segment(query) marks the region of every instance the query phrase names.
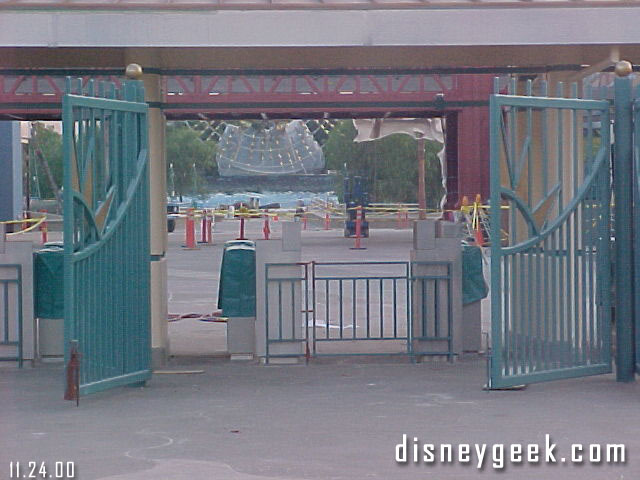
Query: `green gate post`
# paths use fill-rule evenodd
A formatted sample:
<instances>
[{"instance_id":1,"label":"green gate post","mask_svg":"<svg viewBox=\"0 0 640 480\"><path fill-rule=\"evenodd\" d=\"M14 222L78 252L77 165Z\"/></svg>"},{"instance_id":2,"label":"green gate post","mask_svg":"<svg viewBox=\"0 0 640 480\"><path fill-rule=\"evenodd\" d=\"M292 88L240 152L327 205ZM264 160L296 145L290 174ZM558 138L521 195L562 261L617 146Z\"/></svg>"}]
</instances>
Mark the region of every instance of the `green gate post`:
<instances>
[{"instance_id":1,"label":"green gate post","mask_svg":"<svg viewBox=\"0 0 640 480\"><path fill-rule=\"evenodd\" d=\"M615 71L617 75L615 82L615 122L614 129L615 137L614 168L615 222L615 284L616 288L615 309L616 335L616 380L622 382L635 381L633 294L633 259L632 228L633 224L631 212L633 179L632 172L632 109L631 82L628 76L632 72L631 63L622 61L616 64Z\"/></svg>"}]
</instances>

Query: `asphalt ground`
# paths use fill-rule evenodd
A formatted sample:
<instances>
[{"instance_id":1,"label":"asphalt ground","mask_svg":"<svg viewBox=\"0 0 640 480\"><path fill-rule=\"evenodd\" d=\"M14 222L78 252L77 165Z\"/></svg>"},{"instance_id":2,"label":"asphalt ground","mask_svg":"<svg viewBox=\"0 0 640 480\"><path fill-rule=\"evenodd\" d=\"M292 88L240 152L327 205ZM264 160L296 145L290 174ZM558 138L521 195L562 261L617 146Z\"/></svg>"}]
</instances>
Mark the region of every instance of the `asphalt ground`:
<instances>
[{"instance_id":1,"label":"asphalt ground","mask_svg":"<svg viewBox=\"0 0 640 480\"><path fill-rule=\"evenodd\" d=\"M533 385L518 391L483 391L487 368L483 357L472 355L453 363L431 362L416 364L394 357L312 360L309 364L269 366L231 362L224 356L224 324L195 323L202 331L190 331L185 320L170 323L172 356L167 371L203 371L195 374L155 374L145 387L124 387L81 398L80 406L63 400L64 372L60 364L46 364L20 370L8 363L0 369L0 479L10 479L10 462L35 462L54 474L55 462L74 462L76 479L153 480L371 479L444 479L601 480L640 479L640 385L616 383L613 374ZM192 251L181 250L181 233L170 234L169 269L170 310L174 313L205 313L216 309L217 275L221 252L219 245ZM349 251L350 242L336 231L303 231L303 259L359 260L408 259L410 231L374 231L365 251ZM478 455L472 454L470 463L430 464L411 462L414 444L452 445L458 454L460 445L487 444L483 469L477 469ZM626 462L616 465L571 462L572 444L581 444L584 461L592 450L605 456L606 444L625 444ZM540 461L528 464L509 462L511 445L538 445ZM235 223L220 224L215 243L235 237ZM407 434L408 466L395 461L397 447L402 441ZM262 226L249 224L249 237L259 237ZM546 435L556 446L547 458Z\"/></svg>"}]
</instances>

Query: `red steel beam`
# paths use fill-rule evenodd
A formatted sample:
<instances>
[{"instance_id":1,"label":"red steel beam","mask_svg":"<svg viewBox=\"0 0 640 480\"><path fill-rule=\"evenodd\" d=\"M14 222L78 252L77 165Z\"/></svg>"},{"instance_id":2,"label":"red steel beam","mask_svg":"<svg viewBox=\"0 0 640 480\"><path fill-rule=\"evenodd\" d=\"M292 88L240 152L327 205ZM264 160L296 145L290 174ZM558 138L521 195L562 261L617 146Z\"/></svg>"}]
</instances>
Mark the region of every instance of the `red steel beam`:
<instances>
[{"instance_id":1,"label":"red steel beam","mask_svg":"<svg viewBox=\"0 0 640 480\"><path fill-rule=\"evenodd\" d=\"M164 93L163 108L169 119L174 113L181 117L191 112L232 111L237 114L275 111L278 115L284 111L306 113L316 110L323 111L323 104L332 105L332 110L349 112L370 111L378 104L383 111L417 111L424 108L424 103L436 100L436 95L444 95L445 101L487 101L484 91L481 96L466 87L464 75L394 74L375 75L354 73L323 75L293 74L289 75L165 75L162 80ZM65 78L61 76L42 76L35 73L31 75L0 75L0 113L36 117L39 111L44 111L49 115L59 107L65 87ZM93 77L96 81L105 80L119 82L119 77ZM81 77L85 86L91 77ZM339 104L349 104L345 110Z\"/></svg>"},{"instance_id":2,"label":"red steel beam","mask_svg":"<svg viewBox=\"0 0 640 480\"><path fill-rule=\"evenodd\" d=\"M485 105L492 90L492 75L444 75L412 73L398 74L382 74L354 73L313 75L293 72L289 75L254 75L232 74L194 75L163 75L162 82L164 95L161 107L168 118L197 118L201 115L224 119L259 117L263 112L274 118L306 118L321 117L327 111L334 117L360 117L445 115L449 123L450 137L447 141L448 155L447 163L448 207L453 207L464 194L472 198L479 192L485 199L488 194L488 111ZM0 75L0 116L4 118L59 119L62 93L65 89L65 78L61 76ZM94 79L121 82L119 77L94 77ZM83 86L89 81L89 77L82 77ZM451 103L460 102L459 106L451 108ZM444 99L446 103L438 106L439 99Z\"/></svg>"}]
</instances>

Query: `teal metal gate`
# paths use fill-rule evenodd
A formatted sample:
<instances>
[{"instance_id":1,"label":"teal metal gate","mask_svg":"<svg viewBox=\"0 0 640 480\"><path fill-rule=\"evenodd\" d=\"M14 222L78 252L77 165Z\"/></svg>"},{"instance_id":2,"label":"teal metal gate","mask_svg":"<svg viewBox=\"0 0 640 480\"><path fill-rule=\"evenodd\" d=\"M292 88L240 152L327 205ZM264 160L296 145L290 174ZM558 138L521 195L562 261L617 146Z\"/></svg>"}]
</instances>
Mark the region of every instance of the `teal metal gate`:
<instances>
[{"instance_id":1,"label":"teal metal gate","mask_svg":"<svg viewBox=\"0 0 640 480\"><path fill-rule=\"evenodd\" d=\"M563 86L559 84L556 98L547 97L546 84L541 84L541 97L532 97L532 84L528 82L526 96L492 94L490 101L491 179L491 254L492 350L488 387L499 388L550 380L606 373L611 371L610 337L611 319L610 205L611 201L609 102L577 98L577 87L572 88L572 98L563 98ZM516 92L516 83L509 85L510 92Z\"/></svg>"},{"instance_id":2,"label":"teal metal gate","mask_svg":"<svg viewBox=\"0 0 640 480\"><path fill-rule=\"evenodd\" d=\"M290 343L306 344L306 357L405 355L412 359L428 356L446 357L453 361L453 302L452 298L453 264L447 261L369 261L357 262L266 263L264 277L265 349L266 363L277 357L299 357L300 353L278 354L278 345Z\"/></svg>"},{"instance_id":3,"label":"teal metal gate","mask_svg":"<svg viewBox=\"0 0 640 480\"><path fill-rule=\"evenodd\" d=\"M79 390L81 395L121 385L145 382L150 376L150 268L149 239L147 107L141 81L125 81L118 90L111 84L89 82L84 88L81 81L69 81L63 102L64 194L64 248L65 358L69 363L71 342L76 342L80 353Z\"/></svg>"}]
</instances>

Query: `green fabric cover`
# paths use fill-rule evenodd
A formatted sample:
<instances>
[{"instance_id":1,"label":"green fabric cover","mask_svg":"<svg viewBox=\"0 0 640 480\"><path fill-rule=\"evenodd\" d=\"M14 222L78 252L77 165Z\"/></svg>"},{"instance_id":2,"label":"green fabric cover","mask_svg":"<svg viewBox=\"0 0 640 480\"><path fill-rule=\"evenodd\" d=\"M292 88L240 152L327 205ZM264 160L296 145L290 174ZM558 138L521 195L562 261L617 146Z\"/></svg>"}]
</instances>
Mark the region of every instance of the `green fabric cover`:
<instances>
[{"instance_id":1,"label":"green fabric cover","mask_svg":"<svg viewBox=\"0 0 640 480\"><path fill-rule=\"evenodd\" d=\"M477 246L464 246L462 254L462 277L463 305L469 304L485 298L488 293L488 288L485 282L483 274L483 262L481 249Z\"/></svg>"},{"instance_id":2,"label":"green fabric cover","mask_svg":"<svg viewBox=\"0 0 640 480\"><path fill-rule=\"evenodd\" d=\"M41 318L56 319L64 317L64 285L63 248L53 247L38 251L34 253L34 300L35 316Z\"/></svg>"},{"instance_id":3,"label":"green fabric cover","mask_svg":"<svg viewBox=\"0 0 640 480\"><path fill-rule=\"evenodd\" d=\"M236 242L226 242L221 265L218 298L218 306L222 311L224 316L231 317L253 317L256 313L256 281L255 248L252 242L240 241Z\"/></svg>"}]
</instances>

